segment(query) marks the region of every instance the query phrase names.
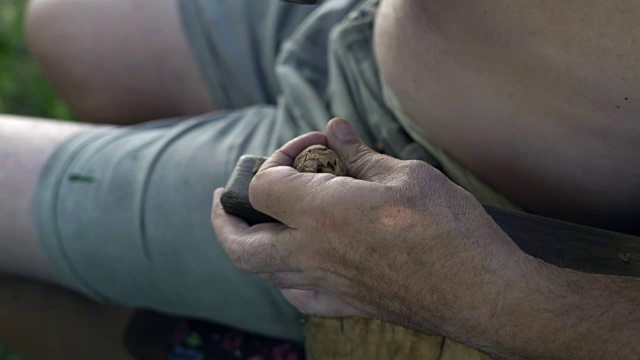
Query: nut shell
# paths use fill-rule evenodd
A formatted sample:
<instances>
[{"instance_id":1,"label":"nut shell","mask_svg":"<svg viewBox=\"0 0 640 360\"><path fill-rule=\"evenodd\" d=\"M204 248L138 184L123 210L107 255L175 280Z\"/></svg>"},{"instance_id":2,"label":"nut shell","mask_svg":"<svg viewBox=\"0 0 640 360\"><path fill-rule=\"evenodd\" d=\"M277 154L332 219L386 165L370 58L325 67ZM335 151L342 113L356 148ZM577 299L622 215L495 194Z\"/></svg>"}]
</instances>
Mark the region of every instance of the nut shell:
<instances>
[{"instance_id":1,"label":"nut shell","mask_svg":"<svg viewBox=\"0 0 640 360\"><path fill-rule=\"evenodd\" d=\"M334 151L322 145L313 145L306 149L297 156L294 162L294 168L301 172L316 173L330 173L339 176L346 176L346 168Z\"/></svg>"}]
</instances>

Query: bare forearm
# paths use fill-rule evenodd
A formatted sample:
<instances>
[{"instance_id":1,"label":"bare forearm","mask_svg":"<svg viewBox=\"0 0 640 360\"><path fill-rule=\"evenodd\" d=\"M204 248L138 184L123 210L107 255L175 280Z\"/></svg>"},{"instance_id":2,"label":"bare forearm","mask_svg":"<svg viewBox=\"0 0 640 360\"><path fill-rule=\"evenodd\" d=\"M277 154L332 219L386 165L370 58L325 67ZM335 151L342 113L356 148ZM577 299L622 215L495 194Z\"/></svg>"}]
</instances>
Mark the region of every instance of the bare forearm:
<instances>
[{"instance_id":1,"label":"bare forearm","mask_svg":"<svg viewBox=\"0 0 640 360\"><path fill-rule=\"evenodd\" d=\"M530 324L531 331L543 346L537 346L535 341L527 343L527 331L523 331L519 339L523 353L545 357L587 359L623 359L640 358L640 343L638 339L640 332L640 280L633 278L587 274L562 269L541 263L539 281L528 284L528 294L532 301L528 302L523 320ZM517 299L513 299L512 308L518 307Z\"/></svg>"},{"instance_id":2,"label":"bare forearm","mask_svg":"<svg viewBox=\"0 0 640 360\"><path fill-rule=\"evenodd\" d=\"M503 358L612 359L640 359L640 342L638 338L640 331L640 279L588 274L562 269L534 260L530 275L522 278L520 282L509 284L502 289L502 295L495 297L496 301L474 321L466 320L467 328L462 325L450 335L495 356Z\"/></svg>"},{"instance_id":3,"label":"bare forearm","mask_svg":"<svg viewBox=\"0 0 640 360\"><path fill-rule=\"evenodd\" d=\"M345 119L334 119L328 124L326 134L310 133L293 140L281 148L264 163L251 182L249 192L253 208L282 222L252 226L226 213L221 204L222 190L215 192L212 221L218 240L236 266L245 271L260 274L280 288L291 303L306 314L333 317L363 316L384 319L426 332L442 334L499 357L544 358L637 358L640 348L633 341L640 332L637 310L640 303L640 282L632 279L589 275L558 269L527 256L492 219L475 197L449 181L443 174L421 161L402 161L378 154L365 146ZM351 177L338 177L328 174L301 173L292 167L295 158L310 145L328 145L342 159Z\"/></svg>"}]
</instances>

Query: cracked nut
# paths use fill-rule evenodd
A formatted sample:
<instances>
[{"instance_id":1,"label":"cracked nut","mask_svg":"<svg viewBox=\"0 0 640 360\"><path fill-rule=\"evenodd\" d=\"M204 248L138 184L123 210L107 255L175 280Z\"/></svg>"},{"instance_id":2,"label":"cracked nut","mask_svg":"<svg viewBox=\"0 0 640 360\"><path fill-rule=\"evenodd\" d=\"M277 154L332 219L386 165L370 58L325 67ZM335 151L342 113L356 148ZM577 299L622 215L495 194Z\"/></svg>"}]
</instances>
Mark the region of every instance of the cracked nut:
<instances>
[{"instance_id":1,"label":"cracked nut","mask_svg":"<svg viewBox=\"0 0 640 360\"><path fill-rule=\"evenodd\" d=\"M301 172L316 173L330 173L339 176L346 176L346 168L333 150L321 145L313 145L306 149L297 156L294 162L294 168Z\"/></svg>"}]
</instances>

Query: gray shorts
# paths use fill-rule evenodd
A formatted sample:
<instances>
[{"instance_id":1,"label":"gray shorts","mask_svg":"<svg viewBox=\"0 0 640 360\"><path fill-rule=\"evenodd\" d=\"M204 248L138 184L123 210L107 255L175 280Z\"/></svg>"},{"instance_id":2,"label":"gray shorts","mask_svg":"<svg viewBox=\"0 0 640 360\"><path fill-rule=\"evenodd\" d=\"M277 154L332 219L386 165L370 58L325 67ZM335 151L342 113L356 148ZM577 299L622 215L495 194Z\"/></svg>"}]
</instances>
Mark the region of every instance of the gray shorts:
<instances>
[{"instance_id":1,"label":"gray shorts","mask_svg":"<svg viewBox=\"0 0 640 360\"><path fill-rule=\"evenodd\" d=\"M182 0L180 6L185 30L203 75L216 102L227 110L194 117L167 119L131 127L98 126L67 139L50 158L39 180L34 211L39 241L57 275L69 286L98 300L208 319L255 332L296 340L302 340L301 316L276 290L256 276L245 274L235 269L217 242L209 222L212 192L225 184L237 159L244 154L268 155L285 142L302 133L322 129L331 116L341 116L351 120L366 142L398 157L419 158L425 152L409 138L384 104L371 39L376 0L328 0L317 6L297 6L273 0Z\"/></svg>"}]
</instances>

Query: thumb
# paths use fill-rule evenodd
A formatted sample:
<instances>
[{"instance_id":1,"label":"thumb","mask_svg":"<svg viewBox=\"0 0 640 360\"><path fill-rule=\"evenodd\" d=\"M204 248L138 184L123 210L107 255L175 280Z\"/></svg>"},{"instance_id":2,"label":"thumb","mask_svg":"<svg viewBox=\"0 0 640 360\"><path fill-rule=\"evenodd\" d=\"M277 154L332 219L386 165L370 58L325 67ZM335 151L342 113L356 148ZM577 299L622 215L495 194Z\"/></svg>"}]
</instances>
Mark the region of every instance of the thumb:
<instances>
[{"instance_id":1,"label":"thumb","mask_svg":"<svg viewBox=\"0 0 640 360\"><path fill-rule=\"evenodd\" d=\"M396 164L397 160L387 156L379 154L367 146L358 136L346 119L336 118L329 122L326 128L326 135L328 147L336 152L339 157L344 163L347 169L349 176L359 179L371 181L383 181Z\"/></svg>"}]
</instances>

